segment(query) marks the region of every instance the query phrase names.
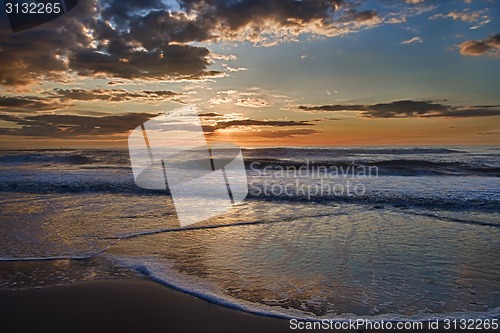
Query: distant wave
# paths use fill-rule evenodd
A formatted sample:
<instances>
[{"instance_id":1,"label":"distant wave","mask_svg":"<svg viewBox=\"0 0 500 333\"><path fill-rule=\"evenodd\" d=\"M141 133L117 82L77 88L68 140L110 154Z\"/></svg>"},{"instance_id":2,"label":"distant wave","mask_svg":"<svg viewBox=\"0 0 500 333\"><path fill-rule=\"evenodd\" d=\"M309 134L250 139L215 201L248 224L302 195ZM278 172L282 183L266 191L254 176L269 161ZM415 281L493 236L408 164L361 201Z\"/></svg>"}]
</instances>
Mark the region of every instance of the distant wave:
<instances>
[{"instance_id":1,"label":"distant wave","mask_svg":"<svg viewBox=\"0 0 500 333\"><path fill-rule=\"evenodd\" d=\"M243 152L259 152L277 154L275 153L281 154L317 152L330 153L334 155L374 154L385 154L389 155L410 154L442 154L463 153L464 151L456 149L442 148L414 148L410 147L406 148L332 148L328 147L322 148L295 148L279 147L277 148L266 148L244 149Z\"/></svg>"},{"instance_id":2,"label":"distant wave","mask_svg":"<svg viewBox=\"0 0 500 333\"><path fill-rule=\"evenodd\" d=\"M479 176L500 177L500 167L496 167L469 165L463 162L449 161L435 161L408 159L398 159L375 161L314 161L312 162L270 158L250 158L245 160L245 164L248 170L262 170L266 168L271 171L274 170L290 170L297 169L318 170L326 168L326 173L335 170L343 171L349 174L354 167L359 172L359 168L363 167L367 168L374 167L378 168L378 176L419 176L425 175L434 176L444 175L455 176Z\"/></svg>"},{"instance_id":3,"label":"distant wave","mask_svg":"<svg viewBox=\"0 0 500 333\"><path fill-rule=\"evenodd\" d=\"M459 150L440 148L353 148L345 149L323 148L268 148L248 149L243 149L245 160L259 159L266 159L266 156L295 160L301 160L308 157L327 156L331 158L337 158L342 156L367 155L420 155L424 154L429 155L440 155L464 153ZM5 163L25 163L29 164L38 163L56 163L83 164L102 163L107 164L122 163L129 165L128 150L74 150L42 149L40 150L0 150L0 164Z\"/></svg>"},{"instance_id":4,"label":"distant wave","mask_svg":"<svg viewBox=\"0 0 500 333\"><path fill-rule=\"evenodd\" d=\"M0 262L10 262L31 261L45 261L66 260L82 260L91 258L91 257L95 255L76 255L72 256L59 256L37 257L0 257Z\"/></svg>"},{"instance_id":5,"label":"distant wave","mask_svg":"<svg viewBox=\"0 0 500 333\"><path fill-rule=\"evenodd\" d=\"M500 166L471 165L463 162L449 161L431 161L419 159L397 159L374 161L366 161L346 160L330 161L312 160L307 162L302 159L255 157L246 157L245 162L247 170L269 168L295 169L302 168L312 169L320 167L324 168L346 170L350 168L369 167L377 167L379 171L379 176L419 176L423 175L438 176L442 175L459 176L477 176L500 177ZM128 156L113 156L113 159L99 158L83 155L69 155L63 156L57 155L27 154L25 155L8 155L0 156L0 166L8 166L12 167L23 166L43 166L72 165L77 166L81 169L109 169L130 170Z\"/></svg>"},{"instance_id":6,"label":"distant wave","mask_svg":"<svg viewBox=\"0 0 500 333\"><path fill-rule=\"evenodd\" d=\"M493 199L489 200L481 199L456 198L438 197L425 197L408 194L404 196L397 194L375 194L371 195L346 197L348 196L331 196L313 197L309 198L302 196L289 197L287 196L251 196L247 199L265 200L279 202L311 202L328 204L333 202L340 203L344 203L365 204L370 205L375 209L384 208L384 205L389 205L398 208L406 208L417 207L431 209L435 208L448 209L468 209L472 208L482 210L499 211L498 200Z\"/></svg>"},{"instance_id":7,"label":"distant wave","mask_svg":"<svg viewBox=\"0 0 500 333\"><path fill-rule=\"evenodd\" d=\"M35 154L17 154L15 155L8 155L0 156L0 163L13 164L27 164L31 163L42 164L55 164L59 163L64 164L74 164L78 165L85 164L90 164L95 161L90 157L82 155L57 155Z\"/></svg>"},{"instance_id":8,"label":"distant wave","mask_svg":"<svg viewBox=\"0 0 500 333\"><path fill-rule=\"evenodd\" d=\"M259 148L257 149L244 149L243 153L247 169L253 163L257 162L261 168L268 166L291 168L321 166L329 168L348 168L354 166L376 167L380 169L380 176L400 175L405 176L429 175L433 176L446 175L500 177L499 155L486 150L472 154L461 150L445 148L274 148ZM110 169L115 168L123 170L131 168L127 150L8 150L0 150L0 167L20 167L35 168L39 166L48 167L54 167L67 165L82 169Z\"/></svg>"}]
</instances>

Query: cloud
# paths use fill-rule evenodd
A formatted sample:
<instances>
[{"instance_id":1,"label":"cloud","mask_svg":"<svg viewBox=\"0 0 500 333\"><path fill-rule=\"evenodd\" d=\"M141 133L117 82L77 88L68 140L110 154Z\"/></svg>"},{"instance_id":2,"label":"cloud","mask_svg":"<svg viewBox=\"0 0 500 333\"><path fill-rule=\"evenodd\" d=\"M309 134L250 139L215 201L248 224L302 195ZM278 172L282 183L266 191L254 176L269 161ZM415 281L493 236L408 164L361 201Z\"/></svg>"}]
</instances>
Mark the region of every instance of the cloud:
<instances>
[{"instance_id":1,"label":"cloud","mask_svg":"<svg viewBox=\"0 0 500 333\"><path fill-rule=\"evenodd\" d=\"M52 138L71 138L110 135L124 135L138 126L157 115L152 113L129 113L116 115L107 114L98 116L63 114L44 114L27 116L10 114L0 114L0 120L16 124L18 127L0 128L0 135L7 135ZM259 133L267 133L276 128L284 129L283 132L276 131L272 134L263 134L276 136L274 137L311 134L316 130L303 128L314 125L306 121L278 120L260 120L244 118L237 114L224 115L214 112L199 114L204 119L203 126L206 133L210 135L220 130L242 127L259 129ZM285 128L293 128L289 131ZM263 128L270 129L264 131Z\"/></svg>"},{"instance_id":2,"label":"cloud","mask_svg":"<svg viewBox=\"0 0 500 333\"><path fill-rule=\"evenodd\" d=\"M62 109L66 107L66 105L59 102L48 99L42 97L28 96L0 96L0 112L19 113L25 113L43 111L52 111Z\"/></svg>"},{"instance_id":3,"label":"cloud","mask_svg":"<svg viewBox=\"0 0 500 333\"><path fill-rule=\"evenodd\" d=\"M231 90L221 91L217 92L216 95L209 100L210 107L217 105L233 103L234 105L242 107L255 108L259 108L269 106L276 100L284 98L282 95L278 95L272 92L268 91L258 88L251 88L244 91Z\"/></svg>"},{"instance_id":4,"label":"cloud","mask_svg":"<svg viewBox=\"0 0 500 333\"><path fill-rule=\"evenodd\" d=\"M467 10L465 10L461 12L454 11L450 12L447 16L452 18L456 21L459 20L461 21L470 23L475 22L481 19L485 20L489 20L487 15L482 15L484 12L484 10L481 10L470 12Z\"/></svg>"},{"instance_id":5,"label":"cloud","mask_svg":"<svg viewBox=\"0 0 500 333\"><path fill-rule=\"evenodd\" d=\"M232 67L226 64L224 64L222 65L225 70L229 72L230 72L247 71L248 69L249 68L241 67L237 67L239 68Z\"/></svg>"},{"instance_id":6,"label":"cloud","mask_svg":"<svg viewBox=\"0 0 500 333\"><path fill-rule=\"evenodd\" d=\"M239 106L247 107L252 108L259 108L264 107L270 105L264 99L258 98L241 98L237 100L235 104Z\"/></svg>"},{"instance_id":7,"label":"cloud","mask_svg":"<svg viewBox=\"0 0 500 333\"><path fill-rule=\"evenodd\" d=\"M73 54L69 59L72 70L83 76L88 76L103 75L106 77L112 77L130 79L165 80L192 80L201 79L207 77L214 77L221 76L223 72L217 71L211 71L207 70L209 63L208 58L209 52L207 48L187 45L166 45L160 48L149 50L136 50L129 48L115 52L109 53L109 49L102 51L98 49L87 49L81 50Z\"/></svg>"},{"instance_id":8,"label":"cloud","mask_svg":"<svg viewBox=\"0 0 500 333\"><path fill-rule=\"evenodd\" d=\"M312 126L313 124L303 121L276 120L265 120L243 119L235 119L233 120L223 120L217 121L214 125L210 126L203 127L209 132L213 132L221 129L225 129L235 127L287 127L308 126Z\"/></svg>"},{"instance_id":9,"label":"cloud","mask_svg":"<svg viewBox=\"0 0 500 333\"><path fill-rule=\"evenodd\" d=\"M295 126L308 126L312 124L302 121L280 120L261 120L243 119L241 120L234 120L221 122L217 124L217 128L226 128L236 126L268 126L279 127L286 126L284 127Z\"/></svg>"},{"instance_id":10,"label":"cloud","mask_svg":"<svg viewBox=\"0 0 500 333\"><path fill-rule=\"evenodd\" d=\"M0 112L9 113L24 113L51 112L59 110L63 110L73 106L75 101L91 102L95 101L116 102L159 103L165 101L174 101L183 103L178 99L186 95L166 90L156 91L150 91L146 90L140 91L130 91L119 89L94 89L90 90L80 89L53 89L55 90L41 92L39 96L21 95L4 96L0 95Z\"/></svg>"},{"instance_id":11,"label":"cloud","mask_svg":"<svg viewBox=\"0 0 500 333\"><path fill-rule=\"evenodd\" d=\"M0 85L9 86L25 86L33 84L41 80L64 81L73 80L77 75L86 76L98 76L131 79L166 80L197 80L209 77L222 76L222 72L207 69L210 65L208 49L204 47L170 43L170 39L153 39L156 31L152 29L142 36L131 25L141 21L150 12L161 5L162 1L102 1L90 0L81 2L72 11L60 18L33 29L13 34L4 21L0 25Z\"/></svg>"},{"instance_id":12,"label":"cloud","mask_svg":"<svg viewBox=\"0 0 500 333\"><path fill-rule=\"evenodd\" d=\"M160 0L130 0L126 1L118 0L107 0L101 2L104 4L104 8L101 14L104 19L109 20L113 20L117 24L121 24L122 26L126 26L126 22L142 11L161 10L167 8L165 3Z\"/></svg>"},{"instance_id":13,"label":"cloud","mask_svg":"<svg viewBox=\"0 0 500 333\"><path fill-rule=\"evenodd\" d=\"M95 0L81 1L74 9L63 16L38 27L14 34L13 34L4 15L0 21L0 70L0 85L9 86L26 86L35 83L43 78L49 80L67 81L69 68L68 57L73 50L90 47L93 41L88 29L98 14L98 7Z\"/></svg>"},{"instance_id":14,"label":"cloud","mask_svg":"<svg viewBox=\"0 0 500 333\"><path fill-rule=\"evenodd\" d=\"M450 106L430 101L401 100L388 103L382 103L370 105L342 105L304 106L299 106L299 109L307 112L338 111L358 111L362 117L371 118L428 118L432 117L453 118L485 117L490 116L500 116L500 105L459 106Z\"/></svg>"},{"instance_id":15,"label":"cloud","mask_svg":"<svg viewBox=\"0 0 500 333\"><path fill-rule=\"evenodd\" d=\"M485 55L498 58L500 57L500 33L496 33L498 34L491 35L487 38L483 40L471 40L464 42L459 45L459 50L461 55L468 56L478 56Z\"/></svg>"},{"instance_id":16,"label":"cloud","mask_svg":"<svg viewBox=\"0 0 500 333\"><path fill-rule=\"evenodd\" d=\"M406 40L400 43L403 45L406 45L416 43L422 43L423 41L421 37L415 36L417 37L414 37L410 39Z\"/></svg>"},{"instance_id":17,"label":"cloud","mask_svg":"<svg viewBox=\"0 0 500 333\"><path fill-rule=\"evenodd\" d=\"M241 0L237 1L215 0L178 0L176 7L163 0L89 0L80 2L72 11L57 19L36 28L12 34L5 21L0 24L0 85L16 87L31 85L46 80L65 82L76 80L78 76L108 78L115 82L121 79L157 81L201 80L225 76L229 72L243 70L243 68L224 66L222 71L211 69L215 61L229 60L231 56L221 57L200 44L222 41L249 42L256 45L269 46L288 41L296 41L302 36L334 37L344 35L380 25L385 22L406 21L406 16L416 15L429 9L420 1L411 1L395 6L377 6L377 10L368 8L356 0L299 1L295 0Z\"/></svg>"},{"instance_id":18,"label":"cloud","mask_svg":"<svg viewBox=\"0 0 500 333\"><path fill-rule=\"evenodd\" d=\"M472 11L466 9L462 11L452 11L447 14L436 14L430 17L430 19L447 18L451 18L456 21L460 21L470 23L476 22L480 20L487 21L485 24L489 22L489 16L485 14L487 9Z\"/></svg>"},{"instance_id":19,"label":"cloud","mask_svg":"<svg viewBox=\"0 0 500 333\"><path fill-rule=\"evenodd\" d=\"M200 113L199 116L202 117L208 117L206 118L215 117L220 117L224 116L215 112L209 112L207 113Z\"/></svg>"},{"instance_id":20,"label":"cloud","mask_svg":"<svg viewBox=\"0 0 500 333\"><path fill-rule=\"evenodd\" d=\"M338 36L367 27L374 26L381 22L376 11L372 10L358 11L359 4L354 1L336 0L320 1L271 0L265 1L243 0L239 1L211 0L179 0L181 7L187 14L192 16L193 29L200 32L198 39L249 41L259 45L274 45L278 42L296 40L301 34L307 34L325 36ZM193 27L200 27L205 27L197 30ZM206 32L211 32L208 36Z\"/></svg>"},{"instance_id":21,"label":"cloud","mask_svg":"<svg viewBox=\"0 0 500 333\"><path fill-rule=\"evenodd\" d=\"M63 138L85 136L93 136L119 134L124 134L135 128L157 114L139 113L130 113L119 115L109 115L97 117L73 115L61 115L47 114L24 117L0 114L0 119L6 121L15 123L21 127L18 128L0 128L0 135L14 135L34 137Z\"/></svg>"},{"instance_id":22,"label":"cloud","mask_svg":"<svg viewBox=\"0 0 500 333\"><path fill-rule=\"evenodd\" d=\"M500 136L500 131L496 131L492 132L478 132L475 134L480 135L484 135L489 136L491 135L496 136Z\"/></svg>"},{"instance_id":23,"label":"cloud","mask_svg":"<svg viewBox=\"0 0 500 333\"><path fill-rule=\"evenodd\" d=\"M213 105L217 105L231 103L232 101L232 99L230 97L226 96L217 96L210 99L210 104Z\"/></svg>"},{"instance_id":24,"label":"cloud","mask_svg":"<svg viewBox=\"0 0 500 333\"><path fill-rule=\"evenodd\" d=\"M338 104L336 105L332 105L310 106L299 106L299 109L302 110L312 112L333 111L363 111L367 109L367 107L363 105L346 105Z\"/></svg>"},{"instance_id":25,"label":"cloud","mask_svg":"<svg viewBox=\"0 0 500 333\"><path fill-rule=\"evenodd\" d=\"M236 113L226 114L222 114L215 112L208 112L206 113L201 113L202 121L205 132L209 133L215 133L216 131L238 127L250 128L251 127L260 129L265 128L271 129L274 128L281 128L292 127L294 131L303 129L299 127L307 127L315 125L311 122L307 121L296 121L283 119L277 120L273 120L269 119L261 120L246 118L242 118L240 114ZM262 131L259 130L259 136ZM296 135L300 135L298 131ZM269 133L269 130L265 131Z\"/></svg>"},{"instance_id":26,"label":"cloud","mask_svg":"<svg viewBox=\"0 0 500 333\"><path fill-rule=\"evenodd\" d=\"M383 16L390 16L391 20L404 21L406 16L420 13L416 6L423 1L405 1L412 4L407 12L400 6L378 6L379 11L362 6L361 1L349 0L308 1L286 0L269 0L265 1L245 0L234 1L218 0L178 0L175 8L163 0L89 0L79 2L75 9L58 19L38 27L13 35L4 22L0 24L0 85L16 87L30 85L44 80L61 81L75 80L79 76L109 78L138 80L198 80L224 76L226 72L245 70L237 67L224 66L224 71L209 69L214 61L228 60L210 52L201 42L233 41L268 46L287 41L297 41L301 35L331 37L344 35L380 25L386 20Z\"/></svg>"},{"instance_id":27,"label":"cloud","mask_svg":"<svg viewBox=\"0 0 500 333\"><path fill-rule=\"evenodd\" d=\"M93 101L100 100L110 102L124 102L128 101L145 102L159 102L167 100L172 100L186 95L184 95L165 90L159 91L130 91L118 89L95 89L91 90L77 89L55 89L53 93L49 93L50 97L59 99L64 101L67 100Z\"/></svg>"},{"instance_id":28,"label":"cloud","mask_svg":"<svg viewBox=\"0 0 500 333\"><path fill-rule=\"evenodd\" d=\"M313 129L291 129L289 130L270 131L264 132L259 132L259 136L269 138L276 138L291 137L298 136L316 134L321 132Z\"/></svg>"}]
</instances>

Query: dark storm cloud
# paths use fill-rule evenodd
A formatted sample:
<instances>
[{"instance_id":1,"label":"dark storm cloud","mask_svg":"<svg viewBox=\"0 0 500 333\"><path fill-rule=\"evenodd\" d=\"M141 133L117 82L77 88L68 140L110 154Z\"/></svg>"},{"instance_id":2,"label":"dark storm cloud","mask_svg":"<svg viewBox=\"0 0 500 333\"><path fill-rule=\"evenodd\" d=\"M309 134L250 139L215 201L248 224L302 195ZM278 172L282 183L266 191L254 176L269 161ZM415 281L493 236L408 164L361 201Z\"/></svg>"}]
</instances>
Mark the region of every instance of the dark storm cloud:
<instances>
[{"instance_id":1,"label":"dark storm cloud","mask_svg":"<svg viewBox=\"0 0 500 333\"><path fill-rule=\"evenodd\" d=\"M210 70L210 51L205 47L186 44L192 42L222 40L250 41L256 44L272 45L284 40L293 40L303 33L326 36L338 36L380 23L377 12L370 10L358 11L359 5L358 1L336 0L311 0L307 1L285 0L249 0L233 1L211 0L179 0L180 11L173 10L160 0L134 0L130 1L114 0L89 0L80 2L73 10L59 18L36 28L13 34L4 19L0 24L0 86L21 86L36 83L43 79L62 81L73 79L71 74L131 79L164 80L199 79L222 76L223 72Z\"/></svg>"},{"instance_id":2,"label":"dark storm cloud","mask_svg":"<svg viewBox=\"0 0 500 333\"><path fill-rule=\"evenodd\" d=\"M314 20L321 19L325 21L325 23L332 22L332 15L340 5L347 2L342 0L320 1L271 0L248 0L236 1L214 0L182 0L178 2L187 12L191 12L195 11L204 13L203 18L205 24L222 24L235 31L252 23L262 22L267 19L283 26L292 26L309 22Z\"/></svg>"},{"instance_id":3,"label":"dark storm cloud","mask_svg":"<svg viewBox=\"0 0 500 333\"><path fill-rule=\"evenodd\" d=\"M272 44L284 39L292 39L303 33L331 36L341 35L356 30L362 26L372 26L379 14L373 10L358 11L359 3L354 1L336 0L310 0L306 1L286 0L245 0L237 1L215 0L178 0L182 11L174 11L161 8L161 4L155 1L151 1L157 10L145 11L144 7L124 5L122 0L104 2L104 17L119 26L127 26L122 32L115 31L108 25L100 25L101 37L114 41L120 40L135 41L149 51L167 43L184 43L196 41L232 40L243 41L247 40L257 44Z\"/></svg>"},{"instance_id":4,"label":"dark storm cloud","mask_svg":"<svg viewBox=\"0 0 500 333\"><path fill-rule=\"evenodd\" d=\"M386 103L382 103L370 105L342 105L304 106L299 106L300 110L311 112L334 111L359 111L362 117L375 118L405 118L416 117L427 118L432 117L455 118L480 117L491 116L500 116L500 105L459 106L450 106L430 101L421 101L403 100Z\"/></svg>"},{"instance_id":5,"label":"dark storm cloud","mask_svg":"<svg viewBox=\"0 0 500 333\"><path fill-rule=\"evenodd\" d=\"M374 10L369 10L358 12L354 10L349 10L341 17L341 21L347 22L350 21L360 22L364 22L376 19L378 18L378 13Z\"/></svg>"},{"instance_id":6,"label":"dark storm cloud","mask_svg":"<svg viewBox=\"0 0 500 333\"><path fill-rule=\"evenodd\" d=\"M13 135L56 138L59 137L71 137L91 135L106 135L126 133L135 128L157 114L137 113L131 113L122 115L110 115L98 117L71 115L40 115L24 117L0 114L0 120L17 123L21 128L0 128L0 134L7 135Z\"/></svg>"},{"instance_id":7,"label":"dark storm cloud","mask_svg":"<svg viewBox=\"0 0 500 333\"><path fill-rule=\"evenodd\" d=\"M369 10L358 12L360 3L356 1L338 0L315 0L307 1L285 0L244 0L236 1L214 0L179 0L181 7L188 13L200 13L196 20L196 26L207 27L201 31L212 31L212 38L221 39L247 40L256 44L273 45L284 40L294 40L300 34L312 34L326 36L336 36L358 30L363 27L373 26L380 23L377 12L373 10Z\"/></svg>"},{"instance_id":8,"label":"dark storm cloud","mask_svg":"<svg viewBox=\"0 0 500 333\"><path fill-rule=\"evenodd\" d=\"M90 25L96 14L96 6L95 1L80 1L78 6L67 14L57 19L36 28L13 34L9 27L6 16L2 16L0 20L0 85L11 86L27 85L42 78L64 80L62 74L68 70L67 56L73 49L89 47L92 41L91 36L87 35L84 28Z\"/></svg>"},{"instance_id":9,"label":"dark storm cloud","mask_svg":"<svg viewBox=\"0 0 500 333\"><path fill-rule=\"evenodd\" d=\"M155 40L147 36L154 34L153 30L143 35L135 36L128 32L130 27L123 30L113 28L110 23L99 18L99 14L103 13L118 20L129 12L134 13L134 19L139 21L141 11L147 12L156 8L155 1L134 1L130 2L120 1L103 2L104 8L96 1L80 1L79 5L72 11L60 18L36 28L13 34L3 19L0 32L0 85L9 86L20 86L32 84L42 79L65 81L68 73L76 73L83 76L100 76L134 79L166 80L187 79L199 79L221 75L221 72L208 70L209 62L208 58L209 52L205 47L185 45L169 45L169 40Z\"/></svg>"},{"instance_id":10,"label":"dark storm cloud","mask_svg":"<svg viewBox=\"0 0 500 333\"><path fill-rule=\"evenodd\" d=\"M153 11L142 17L134 19L130 23L130 27L129 38L140 41L143 47L150 49L159 44L172 42L183 43L208 40L213 38L212 30L215 25L215 18L209 22L201 18L194 20L190 20L186 14L181 12L174 13L167 11Z\"/></svg>"},{"instance_id":11,"label":"dark storm cloud","mask_svg":"<svg viewBox=\"0 0 500 333\"><path fill-rule=\"evenodd\" d=\"M160 0L129 0L125 1L121 0L103 0L101 2L104 8L101 14L104 19L108 20L112 20L116 23L124 23L128 20L142 11L146 11L166 9L165 3Z\"/></svg>"},{"instance_id":12,"label":"dark storm cloud","mask_svg":"<svg viewBox=\"0 0 500 333\"><path fill-rule=\"evenodd\" d=\"M483 40L470 40L463 43L459 45L459 50L461 55L468 56L477 56L486 55L494 57L500 57L500 33L492 35L487 38Z\"/></svg>"},{"instance_id":13,"label":"dark storm cloud","mask_svg":"<svg viewBox=\"0 0 500 333\"><path fill-rule=\"evenodd\" d=\"M87 76L93 76L97 74L101 74L107 77L113 77L131 79L167 80L182 79L201 79L205 77L222 75L220 71L207 71L209 64L208 58L209 52L207 48L184 45L165 45L163 47L146 51L139 50L125 49L115 52L109 53L109 49L105 51L87 49L76 52L70 58L71 68L80 75Z\"/></svg>"}]
</instances>

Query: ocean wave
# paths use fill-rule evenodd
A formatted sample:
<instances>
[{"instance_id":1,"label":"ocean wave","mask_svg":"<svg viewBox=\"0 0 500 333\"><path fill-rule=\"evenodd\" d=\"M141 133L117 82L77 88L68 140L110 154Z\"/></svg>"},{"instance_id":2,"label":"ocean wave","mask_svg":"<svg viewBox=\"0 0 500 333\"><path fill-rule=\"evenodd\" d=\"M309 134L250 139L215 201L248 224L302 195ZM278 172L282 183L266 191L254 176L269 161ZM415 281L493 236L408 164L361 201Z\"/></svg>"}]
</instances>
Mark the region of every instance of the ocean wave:
<instances>
[{"instance_id":1,"label":"ocean wave","mask_svg":"<svg viewBox=\"0 0 500 333\"><path fill-rule=\"evenodd\" d=\"M437 176L444 175L500 177L499 155L483 149L473 153L455 149L443 148L344 148L340 149L328 148L261 148L257 149L243 149L245 164L248 170L253 168L262 169L267 167L284 168L304 168L325 167L331 169L343 169L365 167L378 167L380 176L398 175L403 176L418 176L422 175ZM112 169L123 170L130 169L130 162L127 150L49 150L13 151L0 151L0 168L24 167L34 169L40 166L58 168L63 165L84 170L99 169Z\"/></svg>"},{"instance_id":2,"label":"ocean wave","mask_svg":"<svg viewBox=\"0 0 500 333\"><path fill-rule=\"evenodd\" d=\"M0 156L0 163L9 164L71 164L75 165L90 164L94 162L94 161L91 157L82 155L58 155L36 154L17 154L13 155L8 155Z\"/></svg>"},{"instance_id":3,"label":"ocean wave","mask_svg":"<svg viewBox=\"0 0 500 333\"><path fill-rule=\"evenodd\" d=\"M371 205L375 209L385 208L384 205L405 209L415 207L431 209L438 208L453 210L466 210L472 208L480 210L494 211L498 211L498 200L493 198L490 200L486 198L464 198L436 196L437 197L429 197L416 194L386 193L375 193L370 195L354 196L342 196L338 195L307 197L307 195L299 195L290 197L286 195L278 196L268 196L264 195L258 196L250 196L251 199L279 202L310 202L327 204L334 203L347 203Z\"/></svg>"},{"instance_id":4,"label":"ocean wave","mask_svg":"<svg viewBox=\"0 0 500 333\"><path fill-rule=\"evenodd\" d=\"M173 266L172 262L164 259L137 258L114 256L108 255L107 259L111 260L118 264L134 270L146 276L152 280L158 283L168 287L216 304L248 313L271 317L275 317L287 319L295 319L313 321L325 320L344 321L362 319L367 319L373 321L416 321L466 319L486 319L497 318L500 314L500 307L487 310L483 312L474 312L470 311L443 313L427 313L423 312L415 315L407 315L392 313L388 313L373 315L366 315L360 316L352 313L336 314L328 314L320 316L301 310L268 305L235 298L228 295L217 287L201 279L178 272Z\"/></svg>"},{"instance_id":5,"label":"ocean wave","mask_svg":"<svg viewBox=\"0 0 500 333\"><path fill-rule=\"evenodd\" d=\"M274 154L279 153L277 154L310 153L316 153L321 152L326 153L330 153L334 155L354 155L373 154L396 155L402 154L406 155L435 154L445 154L464 153L463 150L444 148L417 148L413 147L403 148L378 148L374 147L368 148L333 148L328 147L320 148L302 148L277 147L275 148L264 148L244 149L243 152L258 152Z\"/></svg>"},{"instance_id":6,"label":"ocean wave","mask_svg":"<svg viewBox=\"0 0 500 333\"><path fill-rule=\"evenodd\" d=\"M327 204L334 203L353 203L373 205L389 205L401 208L414 207L456 209L467 209L473 207L477 209L498 211L498 196L484 195L454 195L434 193L431 197L429 193L407 192L403 193L389 190L382 192L372 192L361 195L337 194L327 194L310 196L306 193L297 192L292 195L284 194L267 194L263 192L250 191L246 200L261 200L278 202L310 202ZM94 181L52 182L40 182L32 180L16 181L3 180L0 184L0 192L7 193L27 193L38 194L59 193L63 194L67 193L82 194L103 193L156 196L170 195L169 190L151 190L138 187L132 180L120 182ZM253 183L253 189L258 188Z\"/></svg>"},{"instance_id":7,"label":"ocean wave","mask_svg":"<svg viewBox=\"0 0 500 333\"><path fill-rule=\"evenodd\" d=\"M0 185L0 192L5 192L38 193L42 194L47 193L120 193L143 194L166 194L166 191L150 190L139 188L133 181L127 182L86 181L79 180L71 181L51 181L47 182L29 179L22 181L15 181L3 180Z\"/></svg>"},{"instance_id":8,"label":"ocean wave","mask_svg":"<svg viewBox=\"0 0 500 333\"><path fill-rule=\"evenodd\" d=\"M434 161L410 159L398 159L375 161L347 161L343 160L339 161L300 161L270 158L261 159L249 158L245 160L245 164L248 170L259 172L260 171L302 170L315 171L326 174L337 173L341 175L344 174L358 173L363 169L367 172L376 172L377 176L420 176L424 175L433 176L477 176L500 177L500 168L498 167L471 165L466 163L454 161Z\"/></svg>"},{"instance_id":9,"label":"ocean wave","mask_svg":"<svg viewBox=\"0 0 500 333\"><path fill-rule=\"evenodd\" d=\"M94 256L96 254L92 254L88 255L64 255L58 256L36 257L0 257L0 262L12 262L33 261L45 261L66 260L81 260L88 259Z\"/></svg>"}]
</instances>

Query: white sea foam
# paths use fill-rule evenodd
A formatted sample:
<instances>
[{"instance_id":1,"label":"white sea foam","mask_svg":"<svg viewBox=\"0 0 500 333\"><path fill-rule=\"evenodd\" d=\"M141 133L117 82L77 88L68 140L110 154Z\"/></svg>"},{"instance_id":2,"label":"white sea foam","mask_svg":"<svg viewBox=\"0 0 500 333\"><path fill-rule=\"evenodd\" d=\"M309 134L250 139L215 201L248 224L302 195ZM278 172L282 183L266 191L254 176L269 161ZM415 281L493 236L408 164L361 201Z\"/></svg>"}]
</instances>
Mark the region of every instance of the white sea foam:
<instances>
[{"instance_id":1,"label":"white sea foam","mask_svg":"<svg viewBox=\"0 0 500 333\"><path fill-rule=\"evenodd\" d=\"M156 282L171 288L213 303L249 313L273 317L277 317L290 319L294 318L304 320L318 320L329 319L337 321L343 321L361 319L365 319L375 321L419 321L453 319L477 319L498 318L500 315L500 306L496 308L483 312L455 312L440 314L432 314L423 312L415 315L408 316L392 313L388 313L376 315L365 315L361 316L350 313L346 313L339 315L328 314L320 316L315 315L311 313L294 309L270 306L237 299L228 295L222 290L215 285L210 283L205 280L184 274L177 271L174 267L174 262L166 259L129 257L107 256L107 258L120 265L127 267L147 276L152 280Z\"/></svg>"}]
</instances>

